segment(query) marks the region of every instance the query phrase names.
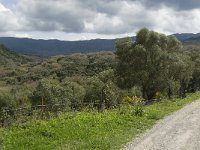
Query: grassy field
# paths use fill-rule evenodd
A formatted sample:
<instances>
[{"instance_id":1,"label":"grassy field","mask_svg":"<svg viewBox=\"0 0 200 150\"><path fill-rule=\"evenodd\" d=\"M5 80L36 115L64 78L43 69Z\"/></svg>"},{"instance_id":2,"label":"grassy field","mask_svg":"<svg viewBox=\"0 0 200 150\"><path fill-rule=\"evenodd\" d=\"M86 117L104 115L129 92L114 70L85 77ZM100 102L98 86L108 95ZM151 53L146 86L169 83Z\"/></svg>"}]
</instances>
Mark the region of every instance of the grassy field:
<instances>
[{"instance_id":1,"label":"grassy field","mask_svg":"<svg viewBox=\"0 0 200 150\"><path fill-rule=\"evenodd\" d=\"M60 118L55 118L48 121L35 120L22 124L17 124L9 128L5 129L0 129L0 149L11 150L48 150L52 149L65 150L86 150L97 149L101 150L114 149L120 149L125 144L132 139L137 135L143 132L148 128L152 127L152 125L156 123L156 121L173 112L181 108L185 105L199 98L200 98L200 92L196 92L198 93L190 94L184 99L176 99L172 101L167 100L157 103L152 104L144 107L145 114L141 117L139 116L135 116L135 112L133 107L124 107L120 109L112 110L107 110L101 113L95 112L88 112L86 111L74 113L66 113L59 117Z\"/></svg>"}]
</instances>

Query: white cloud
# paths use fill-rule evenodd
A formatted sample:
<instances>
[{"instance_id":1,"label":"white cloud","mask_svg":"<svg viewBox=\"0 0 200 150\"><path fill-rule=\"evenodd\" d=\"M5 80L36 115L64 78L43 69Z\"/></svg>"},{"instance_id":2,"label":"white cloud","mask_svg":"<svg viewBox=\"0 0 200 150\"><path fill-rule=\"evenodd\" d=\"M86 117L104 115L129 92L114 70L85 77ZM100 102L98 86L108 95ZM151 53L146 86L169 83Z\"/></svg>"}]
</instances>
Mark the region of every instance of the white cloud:
<instances>
[{"instance_id":1,"label":"white cloud","mask_svg":"<svg viewBox=\"0 0 200 150\"><path fill-rule=\"evenodd\" d=\"M192 33L199 32L200 30L200 24L199 19L200 21L200 16L197 14L200 14L200 10L198 9L190 10L189 12L187 11L177 11L167 7L163 7L158 10L159 11L154 10L149 13L149 15L153 18L154 16L154 25L152 29L162 32L170 34L175 33L189 33L194 32Z\"/></svg>"},{"instance_id":2,"label":"white cloud","mask_svg":"<svg viewBox=\"0 0 200 150\"><path fill-rule=\"evenodd\" d=\"M0 25L0 32L12 31L19 30L20 28L20 24L19 24L17 16L9 9L5 7L0 3L0 20L1 18Z\"/></svg>"},{"instance_id":3,"label":"white cloud","mask_svg":"<svg viewBox=\"0 0 200 150\"><path fill-rule=\"evenodd\" d=\"M180 32L200 32L200 3L195 0L191 0L189 4L186 0L179 0L175 1L171 0L167 1L151 0L87 0L22 0L17 0L14 8L13 4L11 8L7 8L0 3L0 34L5 36L7 35L12 36L27 36L35 38L47 38L70 39L75 40L79 39L102 38L110 38L121 37L127 35L134 35L140 28L145 27L168 34Z\"/></svg>"}]
</instances>

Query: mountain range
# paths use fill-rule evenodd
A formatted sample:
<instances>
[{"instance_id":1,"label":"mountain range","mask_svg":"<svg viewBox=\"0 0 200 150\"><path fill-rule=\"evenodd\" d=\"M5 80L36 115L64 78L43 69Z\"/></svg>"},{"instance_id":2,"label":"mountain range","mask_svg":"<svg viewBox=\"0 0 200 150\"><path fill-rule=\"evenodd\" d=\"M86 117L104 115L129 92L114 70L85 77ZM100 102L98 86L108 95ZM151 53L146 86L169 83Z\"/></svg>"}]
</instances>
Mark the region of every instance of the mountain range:
<instances>
[{"instance_id":1,"label":"mountain range","mask_svg":"<svg viewBox=\"0 0 200 150\"><path fill-rule=\"evenodd\" d=\"M115 44L117 39L98 39L79 41L70 41L50 40L46 40L40 39L36 40L36 39L25 38L5 37L0 37L0 44L2 44L16 52L23 54L34 55L43 56L64 55L75 53L84 53L102 51L114 51L115 49ZM174 34L180 41L185 43L190 42L200 42L200 33L195 34L191 33L182 33L180 34ZM133 40L136 38L132 36Z\"/></svg>"}]
</instances>

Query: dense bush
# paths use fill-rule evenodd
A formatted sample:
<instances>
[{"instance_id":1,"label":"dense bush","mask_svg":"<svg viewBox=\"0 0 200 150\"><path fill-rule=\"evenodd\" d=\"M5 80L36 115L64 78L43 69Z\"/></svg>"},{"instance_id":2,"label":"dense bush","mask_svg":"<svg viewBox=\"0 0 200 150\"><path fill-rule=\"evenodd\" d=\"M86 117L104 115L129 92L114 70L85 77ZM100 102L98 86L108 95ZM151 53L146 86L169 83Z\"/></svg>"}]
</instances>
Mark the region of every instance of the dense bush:
<instances>
[{"instance_id":1,"label":"dense bush","mask_svg":"<svg viewBox=\"0 0 200 150\"><path fill-rule=\"evenodd\" d=\"M11 122L10 120L11 118L14 114L14 109L16 105L15 103L15 99L13 97L6 93L7 94L0 94L0 128L3 124L3 126L6 125L10 124Z\"/></svg>"},{"instance_id":2,"label":"dense bush","mask_svg":"<svg viewBox=\"0 0 200 150\"><path fill-rule=\"evenodd\" d=\"M105 99L103 97L103 92L104 84L99 78L95 77L90 77L92 78L88 78L85 84L86 94L84 100L85 103L91 104L93 105L99 109L103 107L104 107L105 103Z\"/></svg>"},{"instance_id":3,"label":"dense bush","mask_svg":"<svg viewBox=\"0 0 200 150\"><path fill-rule=\"evenodd\" d=\"M16 102L14 98L8 93L3 93L5 94L1 93L0 96L0 108L7 107L14 107L16 104Z\"/></svg>"}]
</instances>

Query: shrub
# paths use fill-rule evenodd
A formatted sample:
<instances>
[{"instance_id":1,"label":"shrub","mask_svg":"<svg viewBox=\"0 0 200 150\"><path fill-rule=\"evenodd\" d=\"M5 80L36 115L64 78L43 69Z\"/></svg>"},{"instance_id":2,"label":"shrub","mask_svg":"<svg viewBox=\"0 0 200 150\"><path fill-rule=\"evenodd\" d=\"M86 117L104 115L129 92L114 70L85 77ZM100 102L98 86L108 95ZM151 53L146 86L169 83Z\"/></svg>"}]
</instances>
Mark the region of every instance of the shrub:
<instances>
[{"instance_id":1,"label":"shrub","mask_svg":"<svg viewBox=\"0 0 200 150\"><path fill-rule=\"evenodd\" d=\"M74 109L81 109L83 105L83 102L86 92L84 88L84 87L79 84L75 82L69 81L67 81L63 83L63 86L65 90L67 90L69 97L68 97L71 103L71 107Z\"/></svg>"},{"instance_id":2,"label":"shrub","mask_svg":"<svg viewBox=\"0 0 200 150\"><path fill-rule=\"evenodd\" d=\"M103 90L103 97L105 100L105 104L106 108L110 108L115 107L118 105L119 89L118 88L114 83L110 81L110 82L105 83Z\"/></svg>"},{"instance_id":3,"label":"shrub","mask_svg":"<svg viewBox=\"0 0 200 150\"><path fill-rule=\"evenodd\" d=\"M132 98L128 96L126 96L122 98L122 104L128 105L126 104L132 104Z\"/></svg>"},{"instance_id":4,"label":"shrub","mask_svg":"<svg viewBox=\"0 0 200 150\"><path fill-rule=\"evenodd\" d=\"M145 112L142 106L136 106L134 110L134 114L137 116L143 116Z\"/></svg>"}]
</instances>

